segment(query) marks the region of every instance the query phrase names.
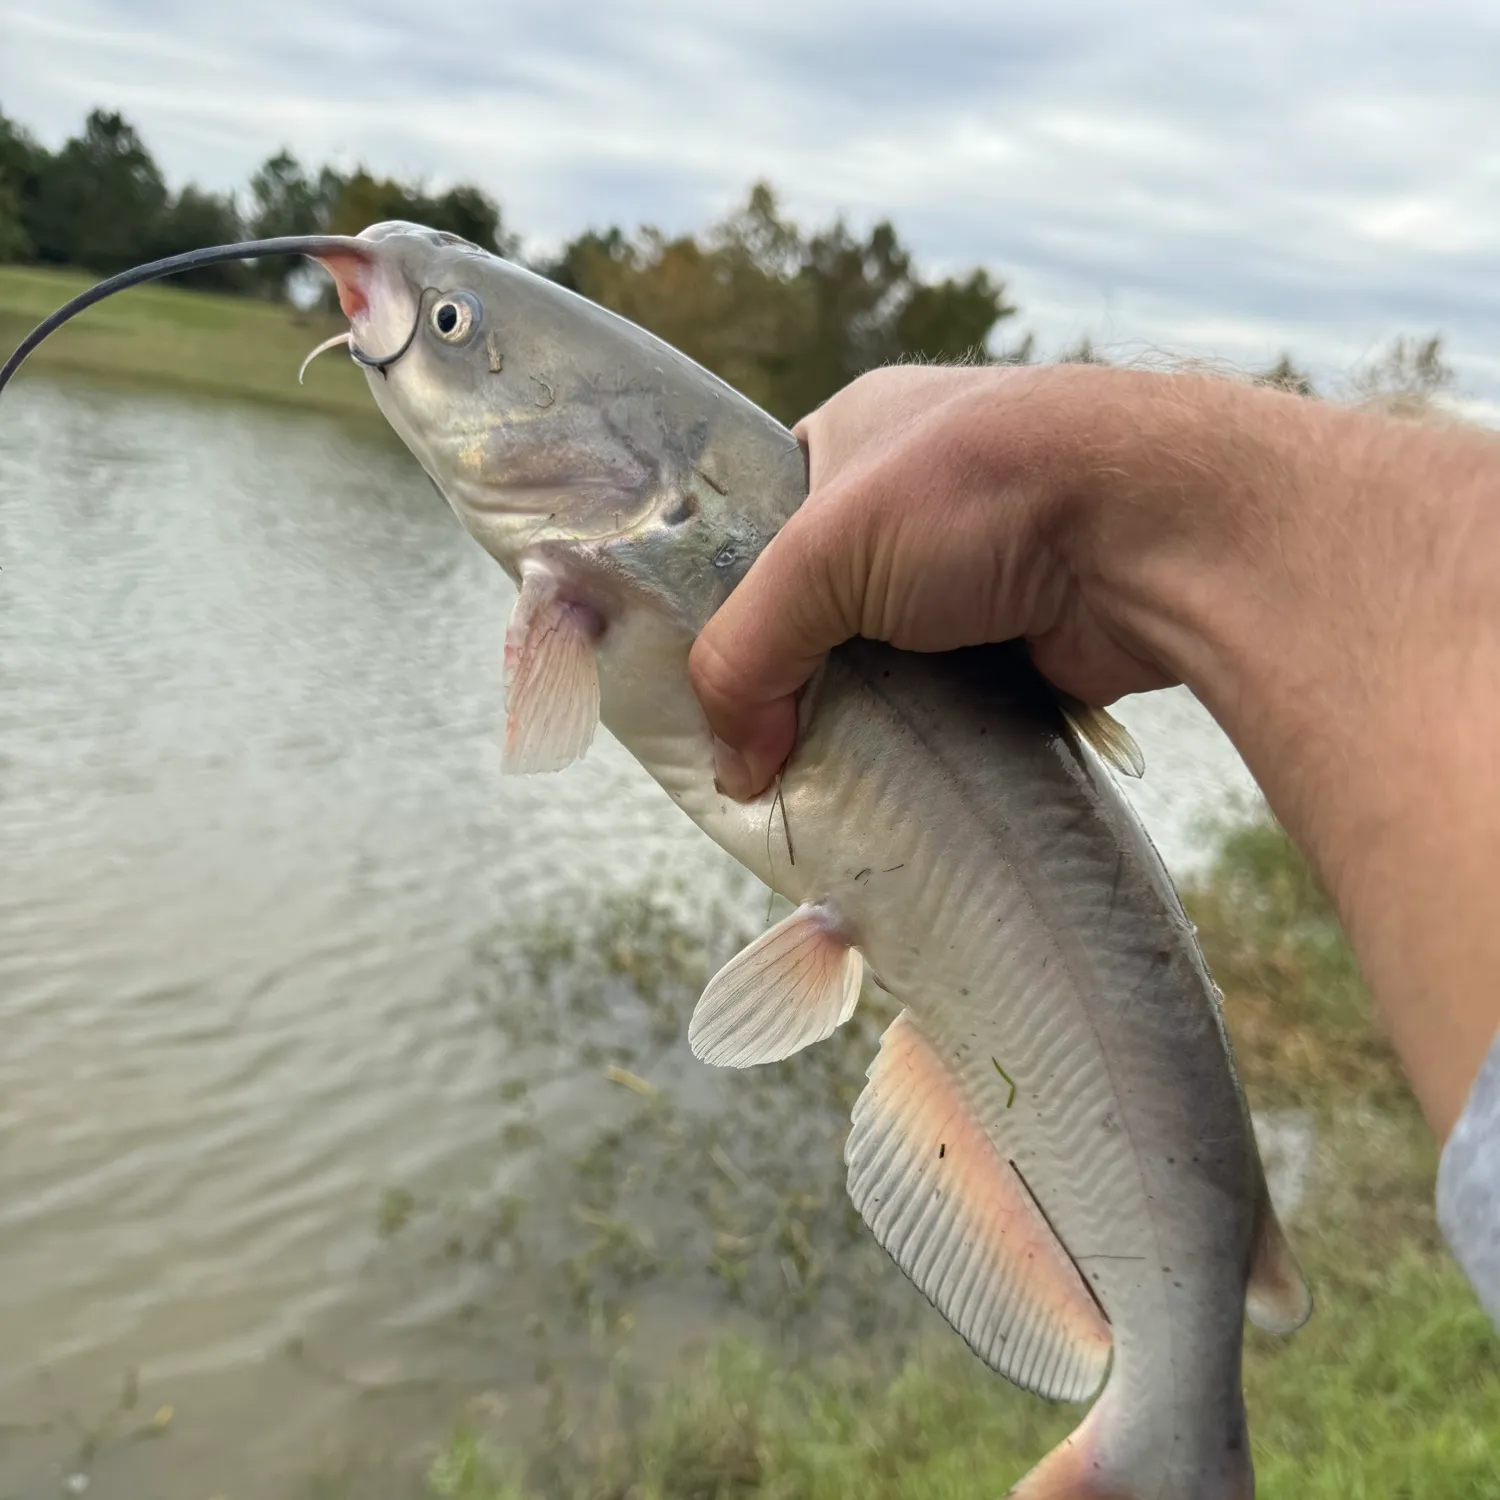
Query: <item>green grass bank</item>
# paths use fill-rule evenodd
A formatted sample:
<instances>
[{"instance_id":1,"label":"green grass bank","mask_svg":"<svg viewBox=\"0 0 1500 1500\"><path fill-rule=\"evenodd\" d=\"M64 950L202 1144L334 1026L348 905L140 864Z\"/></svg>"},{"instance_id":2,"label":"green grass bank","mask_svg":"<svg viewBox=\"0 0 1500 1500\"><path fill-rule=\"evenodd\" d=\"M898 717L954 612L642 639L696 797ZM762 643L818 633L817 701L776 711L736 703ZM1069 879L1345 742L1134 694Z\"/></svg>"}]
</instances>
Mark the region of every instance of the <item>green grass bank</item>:
<instances>
[{"instance_id":1,"label":"green grass bank","mask_svg":"<svg viewBox=\"0 0 1500 1500\"><path fill-rule=\"evenodd\" d=\"M197 394L274 403L360 420L379 421L362 375L342 353L333 351L309 368L304 386L297 385L297 368L315 344L348 327L342 318L321 312L301 313L286 304L151 284L119 294L82 313L58 331L30 356L17 381L30 371L74 375L117 386L180 390ZM47 315L100 279L89 272L0 264L0 349L6 354Z\"/></svg>"},{"instance_id":2,"label":"green grass bank","mask_svg":"<svg viewBox=\"0 0 1500 1500\"><path fill-rule=\"evenodd\" d=\"M1217 859L1184 894L1220 983L1248 1091L1257 1110L1304 1116L1315 1128L1317 1147L1305 1199L1289 1228L1317 1299L1315 1316L1299 1334L1285 1342L1249 1331L1245 1376L1260 1494L1266 1500L1472 1500L1500 1494L1500 1341L1441 1245L1430 1202L1436 1151L1371 1018L1360 980L1328 902L1280 831L1261 821L1219 827ZM1082 1408L1049 1406L989 1374L952 1338L929 1328L912 1341L871 1339L867 1353L818 1358L789 1344L770 1318L765 1337L726 1339L662 1390L616 1389L583 1410L557 1406L527 1444L492 1445L480 1410L460 1426L429 1470L429 1495L461 1500L962 1500L999 1495L1081 1418ZM626 966L660 982L661 959L632 948ZM837 1266L825 1272L825 1288L839 1284Z\"/></svg>"}]
</instances>

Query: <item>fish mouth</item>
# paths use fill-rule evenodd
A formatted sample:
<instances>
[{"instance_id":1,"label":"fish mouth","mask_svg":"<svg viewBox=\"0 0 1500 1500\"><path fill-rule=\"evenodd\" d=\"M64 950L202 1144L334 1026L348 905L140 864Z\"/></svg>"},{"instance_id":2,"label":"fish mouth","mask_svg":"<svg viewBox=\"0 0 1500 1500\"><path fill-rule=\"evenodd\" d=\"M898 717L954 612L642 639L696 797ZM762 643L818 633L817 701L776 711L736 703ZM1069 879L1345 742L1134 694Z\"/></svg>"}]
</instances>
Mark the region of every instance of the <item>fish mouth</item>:
<instances>
[{"instance_id":1,"label":"fish mouth","mask_svg":"<svg viewBox=\"0 0 1500 1500\"><path fill-rule=\"evenodd\" d=\"M333 277L342 311L350 322L349 353L362 366L384 375L409 350L419 331L421 319L421 293L412 287L389 256L381 257L375 248L381 241L358 238L311 256ZM384 345L392 350L387 354L372 354L369 348Z\"/></svg>"},{"instance_id":2,"label":"fish mouth","mask_svg":"<svg viewBox=\"0 0 1500 1500\"><path fill-rule=\"evenodd\" d=\"M379 241L341 235L281 236L204 248L156 260L109 277L64 304L28 334L0 368L1 392L31 352L50 335L81 312L116 293L153 280L213 264L278 255L301 255L317 261L335 280L341 307L352 323L348 342L351 354L362 366L384 372L408 351L420 326L419 302L390 258L379 255ZM374 341L396 344L393 353L375 354L360 345L359 334L374 335ZM401 330L408 306L412 319Z\"/></svg>"},{"instance_id":3,"label":"fish mouth","mask_svg":"<svg viewBox=\"0 0 1500 1500\"><path fill-rule=\"evenodd\" d=\"M373 356L364 351L355 341L351 330L348 342L348 348L352 358L362 366L378 371L384 378L389 367L397 362L408 350L416 337L420 324L420 315L413 318L410 328L405 338L392 354L381 356Z\"/></svg>"}]
</instances>

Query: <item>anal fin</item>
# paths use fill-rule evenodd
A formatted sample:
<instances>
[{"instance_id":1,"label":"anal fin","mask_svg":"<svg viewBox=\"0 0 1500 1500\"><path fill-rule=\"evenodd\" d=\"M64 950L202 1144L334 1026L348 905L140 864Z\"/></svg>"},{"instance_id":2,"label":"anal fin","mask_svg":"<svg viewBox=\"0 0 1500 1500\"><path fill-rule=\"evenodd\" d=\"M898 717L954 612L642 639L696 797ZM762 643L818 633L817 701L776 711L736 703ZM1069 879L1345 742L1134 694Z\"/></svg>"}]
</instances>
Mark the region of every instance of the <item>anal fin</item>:
<instances>
[{"instance_id":1,"label":"anal fin","mask_svg":"<svg viewBox=\"0 0 1500 1500\"><path fill-rule=\"evenodd\" d=\"M712 978L697 1004L689 1028L689 1043L696 1058L716 1066L741 1068L781 1060L828 1036L854 1014L863 977L863 957L839 931L836 916L824 906L806 903L741 951Z\"/></svg>"},{"instance_id":2,"label":"anal fin","mask_svg":"<svg viewBox=\"0 0 1500 1500\"><path fill-rule=\"evenodd\" d=\"M1085 1400L1099 1388L1110 1358L1111 1336L1105 1316L1014 1165L1000 1154L965 1097L960 1081L906 1011L888 1028L855 1111L845 1154L850 1197L883 1247L987 1365L1023 1387L1054 1399Z\"/></svg>"},{"instance_id":3,"label":"anal fin","mask_svg":"<svg viewBox=\"0 0 1500 1500\"><path fill-rule=\"evenodd\" d=\"M506 728L502 762L503 774L518 774L558 770L580 758L588 749L599 721L600 691L594 644L603 624L588 606L566 597L553 575L539 569L524 574L522 589L507 629L505 648Z\"/></svg>"}]
</instances>

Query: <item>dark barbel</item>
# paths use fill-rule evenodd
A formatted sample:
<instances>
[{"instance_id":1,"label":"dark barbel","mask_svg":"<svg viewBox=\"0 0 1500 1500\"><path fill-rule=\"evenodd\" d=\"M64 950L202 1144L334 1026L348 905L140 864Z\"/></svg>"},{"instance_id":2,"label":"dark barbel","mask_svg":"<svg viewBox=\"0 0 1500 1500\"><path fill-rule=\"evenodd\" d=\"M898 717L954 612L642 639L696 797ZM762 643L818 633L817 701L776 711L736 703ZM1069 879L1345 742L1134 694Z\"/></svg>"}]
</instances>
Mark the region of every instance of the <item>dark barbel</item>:
<instances>
[{"instance_id":1,"label":"dark barbel","mask_svg":"<svg viewBox=\"0 0 1500 1500\"><path fill-rule=\"evenodd\" d=\"M49 335L80 312L115 293L152 280L212 264L271 255L299 254L314 257L324 254L353 253L368 257L371 245L352 236L312 235L279 237L200 249L161 259L117 274L100 282L66 303L30 332L0 368L0 393L29 354Z\"/></svg>"}]
</instances>

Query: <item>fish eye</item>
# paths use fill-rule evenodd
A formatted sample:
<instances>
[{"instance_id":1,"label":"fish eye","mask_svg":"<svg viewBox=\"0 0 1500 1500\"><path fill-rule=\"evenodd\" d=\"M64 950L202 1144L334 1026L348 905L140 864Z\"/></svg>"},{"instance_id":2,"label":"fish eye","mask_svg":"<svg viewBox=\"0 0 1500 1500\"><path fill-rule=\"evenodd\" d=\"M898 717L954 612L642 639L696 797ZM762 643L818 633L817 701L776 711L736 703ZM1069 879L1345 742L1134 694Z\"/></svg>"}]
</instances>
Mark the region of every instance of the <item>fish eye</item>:
<instances>
[{"instance_id":1,"label":"fish eye","mask_svg":"<svg viewBox=\"0 0 1500 1500\"><path fill-rule=\"evenodd\" d=\"M443 295L433 306L430 316L431 326L440 338L449 343L456 344L463 342L480 323L482 309L478 299L465 290Z\"/></svg>"}]
</instances>

